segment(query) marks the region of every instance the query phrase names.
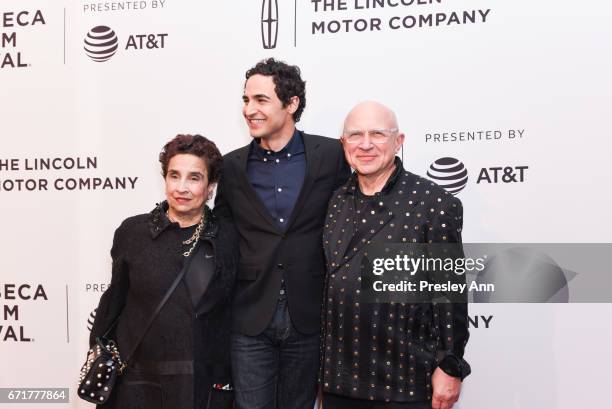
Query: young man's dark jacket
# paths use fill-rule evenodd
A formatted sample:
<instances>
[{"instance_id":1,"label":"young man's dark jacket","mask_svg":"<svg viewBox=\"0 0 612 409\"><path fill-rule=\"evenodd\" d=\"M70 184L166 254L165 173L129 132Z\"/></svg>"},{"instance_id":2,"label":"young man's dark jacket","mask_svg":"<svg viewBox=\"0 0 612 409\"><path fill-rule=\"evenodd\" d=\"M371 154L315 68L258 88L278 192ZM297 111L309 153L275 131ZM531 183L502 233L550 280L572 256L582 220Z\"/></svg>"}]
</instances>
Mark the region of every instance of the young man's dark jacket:
<instances>
[{"instance_id":1,"label":"young man's dark jacket","mask_svg":"<svg viewBox=\"0 0 612 409\"><path fill-rule=\"evenodd\" d=\"M302 187L284 232L273 219L253 188L247 176L247 161L250 149L250 144L224 156L223 176L219 184L214 212L221 217L232 217L239 234L240 258L234 295L233 309L234 331L245 335L256 336L267 327L275 310L281 285L281 278L285 277L289 311L292 322L298 331L307 334L317 333L320 329L320 311L322 299L325 262L321 239L328 201L333 191L345 182L350 173L339 140L300 132L304 142L306 161L306 172Z\"/></svg>"}]
</instances>

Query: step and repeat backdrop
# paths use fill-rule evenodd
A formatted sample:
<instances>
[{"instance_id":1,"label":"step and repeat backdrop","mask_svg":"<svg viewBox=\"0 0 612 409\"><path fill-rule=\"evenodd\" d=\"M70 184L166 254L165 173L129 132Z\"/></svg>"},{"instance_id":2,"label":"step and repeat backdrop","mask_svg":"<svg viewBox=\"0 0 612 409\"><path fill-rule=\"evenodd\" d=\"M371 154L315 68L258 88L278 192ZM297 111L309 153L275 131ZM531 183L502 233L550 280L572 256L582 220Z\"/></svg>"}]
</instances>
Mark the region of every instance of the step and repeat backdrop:
<instances>
[{"instance_id":1,"label":"step and repeat backdrop","mask_svg":"<svg viewBox=\"0 0 612 409\"><path fill-rule=\"evenodd\" d=\"M224 154L251 141L240 111L245 71L258 61L271 56L300 66L307 85L307 105L299 129L338 138L346 112L361 99L376 99L394 109L406 138L401 154L408 170L442 182L453 180L453 192L464 204L464 241L472 243L602 243L611 242L610 121L612 114L612 7L608 3L561 0L261 0L208 1L196 0L27 0L2 0L0 7L0 339L0 388L69 388L68 402L53 404L59 408L91 408L75 396L76 382L98 300L110 281L110 248L114 230L127 216L150 211L163 197L163 184L157 156L163 144L179 133L200 133L214 140ZM474 372L465 382L458 408L552 408L603 407L610 386L611 303L471 304L471 337L466 354ZM21 408L32 405L3 402L0 407Z\"/></svg>"}]
</instances>

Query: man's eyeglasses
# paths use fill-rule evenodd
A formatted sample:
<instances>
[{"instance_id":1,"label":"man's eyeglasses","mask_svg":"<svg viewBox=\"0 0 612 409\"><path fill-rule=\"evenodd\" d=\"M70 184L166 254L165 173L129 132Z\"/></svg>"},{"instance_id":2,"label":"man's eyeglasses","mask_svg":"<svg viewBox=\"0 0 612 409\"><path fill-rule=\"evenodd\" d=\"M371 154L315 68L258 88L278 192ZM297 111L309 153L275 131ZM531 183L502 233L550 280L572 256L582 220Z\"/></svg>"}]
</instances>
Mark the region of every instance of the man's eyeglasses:
<instances>
[{"instance_id":1,"label":"man's eyeglasses","mask_svg":"<svg viewBox=\"0 0 612 409\"><path fill-rule=\"evenodd\" d=\"M360 130L354 129L344 130L343 135L343 140L350 144L355 144L360 143L364 140L366 135L369 135L369 139L371 143L378 144L383 144L389 141L390 138L398 132L397 128L391 129L380 129Z\"/></svg>"}]
</instances>

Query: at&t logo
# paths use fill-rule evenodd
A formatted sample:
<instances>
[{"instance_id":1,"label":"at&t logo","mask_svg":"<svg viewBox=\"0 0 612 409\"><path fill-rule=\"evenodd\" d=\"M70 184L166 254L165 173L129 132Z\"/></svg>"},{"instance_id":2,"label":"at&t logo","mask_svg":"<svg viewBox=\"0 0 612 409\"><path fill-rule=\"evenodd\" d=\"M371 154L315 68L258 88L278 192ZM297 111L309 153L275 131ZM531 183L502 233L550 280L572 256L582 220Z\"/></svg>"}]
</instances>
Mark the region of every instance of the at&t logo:
<instances>
[{"instance_id":1,"label":"at&t logo","mask_svg":"<svg viewBox=\"0 0 612 409\"><path fill-rule=\"evenodd\" d=\"M496 167L481 168L476 184L484 183L523 183L525 180L525 171L530 168L527 166L500 166Z\"/></svg>"},{"instance_id":2,"label":"at&t logo","mask_svg":"<svg viewBox=\"0 0 612 409\"><path fill-rule=\"evenodd\" d=\"M106 61L112 57L116 52L118 48L118 39L116 34L110 27L104 26L96 26L89 31L84 41L84 49L87 55L94 61L101 62Z\"/></svg>"},{"instance_id":3,"label":"at&t logo","mask_svg":"<svg viewBox=\"0 0 612 409\"><path fill-rule=\"evenodd\" d=\"M119 39L114 30L107 26L101 25L93 28L88 32L84 40L84 48L86 55L96 62L103 62L108 60L116 54L121 44ZM161 49L165 48L168 33L160 33L158 34L131 34L122 48L127 51Z\"/></svg>"},{"instance_id":4,"label":"at&t logo","mask_svg":"<svg viewBox=\"0 0 612 409\"><path fill-rule=\"evenodd\" d=\"M92 330L96 315L97 309L94 309L90 314L87 320L87 328L90 333Z\"/></svg>"},{"instance_id":5,"label":"at&t logo","mask_svg":"<svg viewBox=\"0 0 612 409\"><path fill-rule=\"evenodd\" d=\"M456 159L451 157L444 157L437 160L431 164L427 172L427 176L449 192L454 195L458 194L462 190L464 189L468 181L468 173L466 168L463 163Z\"/></svg>"},{"instance_id":6,"label":"at&t logo","mask_svg":"<svg viewBox=\"0 0 612 409\"><path fill-rule=\"evenodd\" d=\"M429 167L427 173L428 177L452 194L456 195L465 188L468 182L468 171L464 164L456 158L448 157L443 157L433 162ZM526 182L526 173L529 167L525 165L519 166L490 166L481 168L475 184L522 183Z\"/></svg>"}]
</instances>

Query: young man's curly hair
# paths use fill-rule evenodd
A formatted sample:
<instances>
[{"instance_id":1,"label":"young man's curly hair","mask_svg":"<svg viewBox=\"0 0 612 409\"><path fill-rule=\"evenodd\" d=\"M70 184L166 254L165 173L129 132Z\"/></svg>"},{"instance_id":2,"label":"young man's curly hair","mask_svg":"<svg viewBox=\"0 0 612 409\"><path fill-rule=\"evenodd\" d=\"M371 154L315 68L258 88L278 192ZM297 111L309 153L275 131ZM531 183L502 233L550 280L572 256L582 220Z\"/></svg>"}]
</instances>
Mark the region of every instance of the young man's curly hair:
<instances>
[{"instance_id":1,"label":"young man's curly hair","mask_svg":"<svg viewBox=\"0 0 612 409\"><path fill-rule=\"evenodd\" d=\"M269 58L258 63L246 72L246 81L252 76L257 74L267 76L271 76L275 85L275 90L276 94L281 101L284 108L291 102L291 98L295 96L299 97L299 105L297 109L293 114L293 118L296 123L300 120L301 115L306 105L305 88L305 81L301 80L300 69L296 66L289 65L284 62Z\"/></svg>"}]
</instances>

